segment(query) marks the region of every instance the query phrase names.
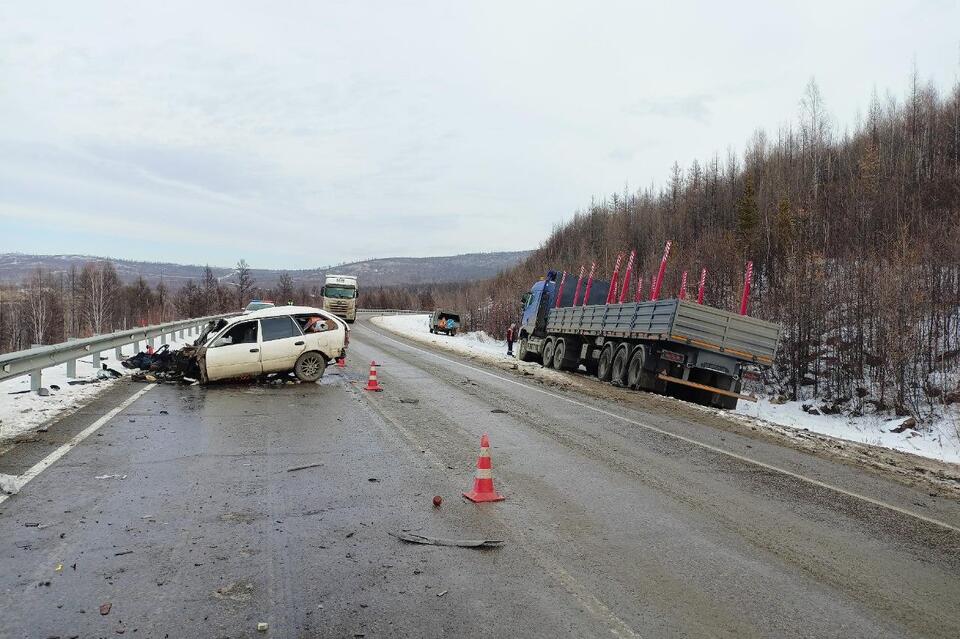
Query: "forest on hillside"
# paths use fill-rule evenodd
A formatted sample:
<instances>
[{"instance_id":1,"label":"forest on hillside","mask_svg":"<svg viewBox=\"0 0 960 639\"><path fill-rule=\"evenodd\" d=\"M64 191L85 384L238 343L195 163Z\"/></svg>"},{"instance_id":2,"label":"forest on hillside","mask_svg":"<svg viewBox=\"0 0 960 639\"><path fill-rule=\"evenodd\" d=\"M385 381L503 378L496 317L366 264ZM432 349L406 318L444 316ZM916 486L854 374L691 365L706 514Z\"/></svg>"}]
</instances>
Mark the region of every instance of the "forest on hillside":
<instances>
[{"instance_id":1,"label":"forest on hillside","mask_svg":"<svg viewBox=\"0 0 960 639\"><path fill-rule=\"evenodd\" d=\"M210 267L205 267L199 281L190 280L174 288L160 281L153 287L142 276L125 285L110 260L92 260L80 266L72 265L64 272L53 273L37 268L23 284L0 287L0 353L28 349L34 344L55 344L72 337L84 337L177 320L239 311L253 298L284 300L300 304L320 304L319 287L297 286L288 272L281 272L277 281L271 286L261 286L253 276L250 266L242 258L235 267L235 281L222 282Z\"/></svg>"},{"instance_id":2,"label":"forest on hillside","mask_svg":"<svg viewBox=\"0 0 960 639\"><path fill-rule=\"evenodd\" d=\"M702 268L708 269L705 303L732 310L737 309L746 260L755 263L750 314L781 323L784 329L773 381L783 396L828 398L856 412L868 403L903 414L928 415L945 397L960 402L956 388L960 366L960 82L945 93L914 75L904 98L871 96L866 112L851 130L837 130L816 84L812 80L801 97L798 118L772 135L757 130L741 153L673 166L669 182L661 188L611 195L559 226L521 266L473 286L433 290L438 304L468 311L469 328L501 336L510 322L519 320L521 294L549 269L567 270L575 280L580 268L596 261L599 277L609 277L618 254L636 249L640 273L649 287L667 240L673 241L662 298L677 295L682 271L688 271L694 288Z\"/></svg>"}]
</instances>

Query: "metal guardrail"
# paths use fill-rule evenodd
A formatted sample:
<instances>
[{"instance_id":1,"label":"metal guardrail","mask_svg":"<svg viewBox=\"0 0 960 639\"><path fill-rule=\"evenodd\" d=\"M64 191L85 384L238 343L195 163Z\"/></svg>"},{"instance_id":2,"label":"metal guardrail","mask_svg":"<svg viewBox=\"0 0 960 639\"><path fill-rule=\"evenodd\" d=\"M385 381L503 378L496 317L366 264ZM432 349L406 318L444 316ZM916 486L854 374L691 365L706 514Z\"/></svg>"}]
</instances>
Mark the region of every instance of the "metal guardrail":
<instances>
[{"instance_id":1,"label":"metal guardrail","mask_svg":"<svg viewBox=\"0 0 960 639\"><path fill-rule=\"evenodd\" d=\"M198 334L200 328L210 321L233 316L237 313L231 313L166 323L86 338L71 340L59 344L40 346L25 350L0 355L0 381L27 374L31 375L31 390L40 390L42 369L63 364L67 364L67 377L76 377L76 361L82 357L91 356L96 368L99 363L100 353L113 348L118 359L123 358L122 347L129 344L134 344L134 354L139 350L139 344L142 340L153 345L158 337L163 345L171 338L178 338L184 334Z\"/></svg>"},{"instance_id":2,"label":"metal guardrail","mask_svg":"<svg viewBox=\"0 0 960 639\"><path fill-rule=\"evenodd\" d=\"M356 310L359 313L393 314L428 314L429 311L403 309L374 309L360 308Z\"/></svg>"}]
</instances>

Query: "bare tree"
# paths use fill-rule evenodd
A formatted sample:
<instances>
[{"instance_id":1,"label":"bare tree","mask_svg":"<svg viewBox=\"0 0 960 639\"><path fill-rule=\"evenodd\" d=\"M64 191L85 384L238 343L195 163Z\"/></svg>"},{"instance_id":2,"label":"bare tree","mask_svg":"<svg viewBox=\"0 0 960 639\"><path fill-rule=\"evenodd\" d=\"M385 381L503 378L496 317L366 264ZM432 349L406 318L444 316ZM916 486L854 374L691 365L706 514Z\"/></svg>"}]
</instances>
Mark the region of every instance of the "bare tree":
<instances>
[{"instance_id":1,"label":"bare tree","mask_svg":"<svg viewBox=\"0 0 960 639\"><path fill-rule=\"evenodd\" d=\"M30 315L32 342L43 345L48 319L48 303L43 273L42 269L37 269L30 280L27 297Z\"/></svg>"},{"instance_id":2,"label":"bare tree","mask_svg":"<svg viewBox=\"0 0 960 639\"><path fill-rule=\"evenodd\" d=\"M246 304L255 284L255 279L252 277L251 270L245 259L240 259L236 266L238 285L237 289L238 293L237 303L240 308L244 307Z\"/></svg>"},{"instance_id":3,"label":"bare tree","mask_svg":"<svg viewBox=\"0 0 960 639\"><path fill-rule=\"evenodd\" d=\"M107 330L111 327L109 322L120 283L114 267L110 262L89 262L84 266L81 276L82 286L83 312L88 326L94 334L99 334Z\"/></svg>"}]
</instances>

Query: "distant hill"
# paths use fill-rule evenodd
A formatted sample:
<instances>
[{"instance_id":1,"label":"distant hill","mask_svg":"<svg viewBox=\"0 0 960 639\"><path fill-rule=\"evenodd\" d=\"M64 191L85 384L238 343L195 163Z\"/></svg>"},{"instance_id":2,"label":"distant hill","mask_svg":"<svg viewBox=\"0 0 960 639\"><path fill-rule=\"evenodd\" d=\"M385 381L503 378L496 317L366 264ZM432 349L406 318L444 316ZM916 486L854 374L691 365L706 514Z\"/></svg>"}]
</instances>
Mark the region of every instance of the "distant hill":
<instances>
[{"instance_id":1,"label":"distant hill","mask_svg":"<svg viewBox=\"0 0 960 639\"><path fill-rule=\"evenodd\" d=\"M326 273L357 275L360 279L361 287L440 283L481 279L493 276L520 263L529 255L529 251L478 253L451 256L412 258L399 257L374 259L312 269L288 270L296 286L320 286ZM200 281L205 266L133 261L82 255L30 255L15 253L0 254L0 283L20 283L25 281L39 268L53 274L68 272L72 265L79 269L87 262L107 260L114 265L122 281L129 282L142 275L152 286L161 280L174 289L190 280ZM279 269L252 269L257 286L269 287L275 284L283 270ZM235 280L235 270L230 267L211 267L216 276L225 282Z\"/></svg>"}]
</instances>

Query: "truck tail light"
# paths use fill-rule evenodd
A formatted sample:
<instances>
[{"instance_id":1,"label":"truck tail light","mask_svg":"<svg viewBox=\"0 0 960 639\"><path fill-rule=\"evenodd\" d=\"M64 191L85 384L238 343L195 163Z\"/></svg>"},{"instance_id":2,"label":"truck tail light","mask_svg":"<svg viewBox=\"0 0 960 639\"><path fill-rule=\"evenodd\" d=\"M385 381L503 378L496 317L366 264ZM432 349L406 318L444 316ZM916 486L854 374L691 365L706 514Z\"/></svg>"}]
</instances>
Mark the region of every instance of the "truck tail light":
<instances>
[{"instance_id":1,"label":"truck tail light","mask_svg":"<svg viewBox=\"0 0 960 639\"><path fill-rule=\"evenodd\" d=\"M661 354L662 359L672 362L677 363L682 363L685 358L683 354L674 352L673 351L663 350Z\"/></svg>"},{"instance_id":2,"label":"truck tail light","mask_svg":"<svg viewBox=\"0 0 960 639\"><path fill-rule=\"evenodd\" d=\"M742 371L741 376L743 379L751 381L760 381L760 376L758 372L754 371L744 370L746 371Z\"/></svg>"}]
</instances>

